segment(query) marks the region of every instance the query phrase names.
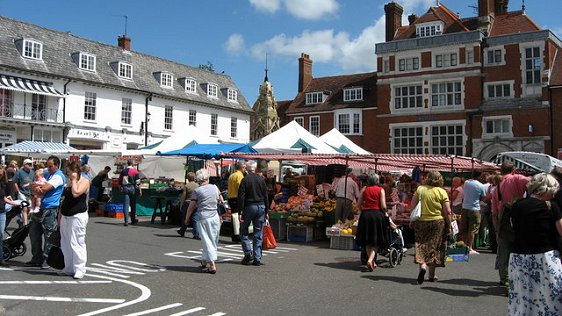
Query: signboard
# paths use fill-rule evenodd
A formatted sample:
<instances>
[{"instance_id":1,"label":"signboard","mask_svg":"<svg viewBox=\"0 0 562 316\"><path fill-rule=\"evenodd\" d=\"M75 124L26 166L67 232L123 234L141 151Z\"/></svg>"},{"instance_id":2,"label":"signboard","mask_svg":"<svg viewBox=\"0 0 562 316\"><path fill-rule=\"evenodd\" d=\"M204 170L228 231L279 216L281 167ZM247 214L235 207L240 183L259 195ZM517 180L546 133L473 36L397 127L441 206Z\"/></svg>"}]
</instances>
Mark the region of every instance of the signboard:
<instances>
[{"instance_id":1,"label":"signboard","mask_svg":"<svg viewBox=\"0 0 562 316\"><path fill-rule=\"evenodd\" d=\"M78 138L92 140L105 141L104 137L105 133L97 131L73 128L69 131L68 138Z\"/></svg>"},{"instance_id":2,"label":"signboard","mask_svg":"<svg viewBox=\"0 0 562 316\"><path fill-rule=\"evenodd\" d=\"M15 132L12 131L0 130L0 142L9 143L16 143L16 136Z\"/></svg>"}]
</instances>

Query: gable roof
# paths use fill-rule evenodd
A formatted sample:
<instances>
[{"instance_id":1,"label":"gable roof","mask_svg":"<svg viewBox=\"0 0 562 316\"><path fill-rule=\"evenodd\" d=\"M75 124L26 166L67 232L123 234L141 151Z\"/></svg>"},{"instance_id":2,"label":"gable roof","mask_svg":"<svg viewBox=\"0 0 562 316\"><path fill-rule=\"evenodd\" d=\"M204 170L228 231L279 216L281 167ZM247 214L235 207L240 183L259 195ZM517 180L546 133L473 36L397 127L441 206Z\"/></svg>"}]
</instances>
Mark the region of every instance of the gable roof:
<instances>
[{"instance_id":1,"label":"gable roof","mask_svg":"<svg viewBox=\"0 0 562 316\"><path fill-rule=\"evenodd\" d=\"M537 31L542 29L533 21L522 11L515 11L502 15L496 16L493 20L492 25L489 36L497 36L510 34L517 33L521 33Z\"/></svg>"},{"instance_id":2,"label":"gable roof","mask_svg":"<svg viewBox=\"0 0 562 316\"><path fill-rule=\"evenodd\" d=\"M305 90L297 94L296 98L290 102L285 114L295 114L307 112L323 111L347 108L376 107L376 72L370 72L364 73L348 75L333 76L317 78L313 78ZM343 102L343 89L352 87L363 87L363 101ZM323 92L327 94L326 100L322 103L310 105L306 105L306 94L311 92Z\"/></svg>"},{"instance_id":3,"label":"gable roof","mask_svg":"<svg viewBox=\"0 0 562 316\"><path fill-rule=\"evenodd\" d=\"M440 6L430 7L427 12L415 20L412 25L403 26L398 29L394 39L395 40L407 39L416 37L416 24L427 23L429 22L442 21L444 24L443 34L471 30L465 26L457 14L454 13L444 5L440 4Z\"/></svg>"},{"instance_id":4,"label":"gable roof","mask_svg":"<svg viewBox=\"0 0 562 316\"><path fill-rule=\"evenodd\" d=\"M232 79L228 76L185 65L172 61L132 51L126 51L119 47L81 38L70 33L57 31L0 16L0 57L0 65L19 71L32 73L52 78L71 79L95 85L102 85L120 89L135 90L142 93L152 93L159 96L200 103L246 112L252 112L250 107ZM29 60L22 57L15 44L19 40L25 39L37 40L43 44L43 52L42 61ZM96 72L90 72L79 69L73 57L78 52L90 53L96 56ZM133 80L120 79L115 73L111 65L120 61L133 65ZM173 75L173 88L162 88L156 74L160 72L167 72ZM188 77L197 80L197 94L186 93L180 79ZM207 98L205 83L215 83L219 88L219 98ZM238 90L238 102L228 102L226 88Z\"/></svg>"}]
</instances>

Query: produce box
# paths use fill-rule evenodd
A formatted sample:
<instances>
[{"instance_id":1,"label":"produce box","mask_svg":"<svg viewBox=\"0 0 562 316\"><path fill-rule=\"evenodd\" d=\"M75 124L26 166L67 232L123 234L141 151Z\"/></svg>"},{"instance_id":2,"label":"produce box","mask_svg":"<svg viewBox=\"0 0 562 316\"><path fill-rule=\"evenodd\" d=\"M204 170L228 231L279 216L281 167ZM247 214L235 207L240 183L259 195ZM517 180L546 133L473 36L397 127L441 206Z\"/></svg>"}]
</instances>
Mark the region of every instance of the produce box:
<instances>
[{"instance_id":1,"label":"produce box","mask_svg":"<svg viewBox=\"0 0 562 316\"><path fill-rule=\"evenodd\" d=\"M122 212L117 212L109 211L108 213L108 217L113 218L124 218L124 213Z\"/></svg>"},{"instance_id":2,"label":"produce box","mask_svg":"<svg viewBox=\"0 0 562 316\"><path fill-rule=\"evenodd\" d=\"M287 240L290 242L308 242L313 241L313 228L308 226L287 226Z\"/></svg>"},{"instance_id":3,"label":"produce box","mask_svg":"<svg viewBox=\"0 0 562 316\"><path fill-rule=\"evenodd\" d=\"M277 241L283 241L287 239L286 219L275 219L270 217L269 222L272 228L272 229Z\"/></svg>"},{"instance_id":4,"label":"produce box","mask_svg":"<svg viewBox=\"0 0 562 316\"><path fill-rule=\"evenodd\" d=\"M468 254L469 252L469 247L465 246L466 247L448 247L446 253L446 255L465 254Z\"/></svg>"},{"instance_id":5,"label":"produce box","mask_svg":"<svg viewBox=\"0 0 562 316\"><path fill-rule=\"evenodd\" d=\"M332 227L326 227L326 236L331 237L336 236L340 236L341 232L342 231L338 228Z\"/></svg>"},{"instance_id":6,"label":"produce box","mask_svg":"<svg viewBox=\"0 0 562 316\"><path fill-rule=\"evenodd\" d=\"M121 204L107 203L105 206L105 211L110 212L123 212L123 204Z\"/></svg>"},{"instance_id":7,"label":"produce box","mask_svg":"<svg viewBox=\"0 0 562 316\"><path fill-rule=\"evenodd\" d=\"M330 238L330 248L332 249L353 250L355 247L354 243L355 239L354 236L333 236L331 237Z\"/></svg>"},{"instance_id":8,"label":"produce box","mask_svg":"<svg viewBox=\"0 0 562 316\"><path fill-rule=\"evenodd\" d=\"M469 260L469 254L450 254L452 255L447 255L445 260L447 261L445 262L468 262Z\"/></svg>"}]
</instances>

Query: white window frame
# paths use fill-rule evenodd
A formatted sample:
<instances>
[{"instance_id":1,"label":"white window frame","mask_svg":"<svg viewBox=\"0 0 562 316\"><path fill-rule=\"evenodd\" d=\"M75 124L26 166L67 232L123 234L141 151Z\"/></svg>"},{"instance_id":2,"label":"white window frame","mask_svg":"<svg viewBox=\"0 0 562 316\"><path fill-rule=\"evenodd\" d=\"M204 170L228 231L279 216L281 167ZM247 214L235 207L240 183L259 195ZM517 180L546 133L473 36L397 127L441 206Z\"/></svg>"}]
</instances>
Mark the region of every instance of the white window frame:
<instances>
[{"instance_id":1,"label":"white window frame","mask_svg":"<svg viewBox=\"0 0 562 316\"><path fill-rule=\"evenodd\" d=\"M484 84L484 96L486 100L507 99L514 99L514 81L499 81L497 82L488 82ZM491 95L490 93L490 88L493 87L494 91ZM505 94L506 88L507 86L508 95Z\"/></svg>"},{"instance_id":2,"label":"white window frame","mask_svg":"<svg viewBox=\"0 0 562 316\"><path fill-rule=\"evenodd\" d=\"M207 96L211 98L218 98L218 86L214 84L209 84L211 83L207 84Z\"/></svg>"},{"instance_id":3,"label":"white window frame","mask_svg":"<svg viewBox=\"0 0 562 316\"><path fill-rule=\"evenodd\" d=\"M451 81L431 82L429 86L430 97L429 97L431 108L445 108L462 107L464 98L464 82L461 80L455 80ZM450 94L453 97L451 104L448 99ZM453 90L449 92L449 88L453 88ZM437 87L437 91L434 90L435 86ZM458 94L458 104L456 98ZM437 104L434 104L434 101L437 101ZM458 84L458 92L456 89ZM437 99L433 100L435 96Z\"/></svg>"},{"instance_id":4,"label":"white window frame","mask_svg":"<svg viewBox=\"0 0 562 316\"><path fill-rule=\"evenodd\" d=\"M83 116L84 120L89 121L96 121L96 112L97 94L94 92L90 92L86 91L85 93L84 110L84 114Z\"/></svg>"},{"instance_id":5,"label":"white window frame","mask_svg":"<svg viewBox=\"0 0 562 316\"><path fill-rule=\"evenodd\" d=\"M322 103L325 101L325 94L322 92L315 91L313 92L309 92L305 94L305 105L321 104Z\"/></svg>"},{"instance_id":6,"label":"white window frame","mask_svg":"<svg viewBox=\"0 0 562 316\"><path fill-rule=\"evenodd\" d=\"M237 120L238 122L237 117L231 117L231 123L230 121L231 128L231 132L230 134L231 138L236 139L237 137L237 126L238 128Z\"/></svg>"},{"instance_id":7,"label":"white window frame","mask_svg":"<svg viewBox=\"0 0 562 316\"><path fill-rule=\"evenodd\" d=\"M470 47L465 50L465 52L466 64L470 64L468 65L474 64L474 51L472 47Z\"/></svg>"},{"instance_id":8,"label":"white window frame","mask_svg":"<svg viewBox=\"0 0 562 316\"><path fill-rule=\"evenodd\" d=\"M295 117L294 120L296 122L303 127L304 127L304 117Z\"/></svg>"},{"instance_id":9,"label":"white window frame","mask_svg":"<svg viewBox=\"0 0 562 316\"><path fill-rule=\"evenodd\" d=\"M454 52L450 53L436 54L434 60L434 67L437 68L443 68L454 67L458 65L458 53Z\"/></svg>"},{"instance_id":10,"label":"white window frame","mask_svg":"<svg viewBox=\"0 0 562 316\"><path fill-rule=\"evenodd\" d=\"M167 130L173 130L173 106L166 105L165 107L164 105L164 129Z\"/></svg>"},{"instance_id":11,"label":"white window frame","mask_svg":"<svg viewBox=\"0 0 562 316\"><path fill-rule=\"evenodd\" d=\"M407 85L400 85L392 86L392 110L402 111L420 109L424 107L423 83L414 83ZM411 106L412 102L414 102L416 106ZM405 92L409 93L406 95L402 94ZM403 106L407 103L407 107ZM414 91L414 94L409 94Z\"/></svg>"},{"instance_id":12,"label":"white window frame","mask_svg":"<svg viewBox=\"0 0 562 316\"><path fill-rule=\"evenodd\" d=\"M443 22L428 22L430 23L425 23L417 24L416 27L416 36L419 37L430 37L442 34L444 26Z\"/></svg>"},{"instance_id":13,"label":"white window frame","mask_svg":"<svg viewBox=\"0 0 562 316\"><path fill-rule=\"evenodd\" d=\"M502 116L498 116L482 117L482 138L508 137L513 137L513 121L511 115L506 115ZM489 130L491 127L491 131Z\"/></svg>"},{"instance_id":14,"label":"white window frame","mask_svg":"<svg viewBox=\"0 0 562 316\"><path fill-rule=\"evenodd\" d=\"M418 57L409 57L405 58L402 58L398 59L398 69L400 72L407 71L415 71L420 69L420 58Z\"/></svg>"},{"instance_id":15,"label":"white window frame","mask_svg":"<svg viewBox=\"0 0 562 316\"><path fill-rule=\"evenodd\" d=\"M189 110L188 119L188 125L191 125L196 126L197 124L197 111L195 110Z\"/></svg>"},{"instance_id":16,"label":"white window frame","mask_svg":"<svg viewBox=\"0 0 562 316\"><path fill-rule=\"evenodd\" d=\"M405 124L398 126L393 126L393 124L389 125L390 131L390 143L391 153L396 154L424 154L425 147L424 146L424 126L416 122L417 125Z\"/></svg>"},{"instance_id":17,"label":"white window frame","mask_svg":"<svg viewBox=\"0 0 562 316\"><path fill-rule=\"evenodd\" d=\"M119 63L118 61L117 74L120 78L131 80L133 79L133 65L128 63L123 62L120 61Z\"/></svg>"},{"instance_id":18,"label":"white window frame","mask_svg":"<svg viewBox=\"0 0 562 316\"><path fill-rule=\"evenodd\" d=\"M196 80L192 78L185 78L184 81L185 92L188 93L197 93L196 88Z\"/></svg>"},{"instance_id":19,"label":"white window frame","mask_svg":"<svg viewBox=\"0 0 562 316\"><path fill-rule=\"evenodd\" d=\"M390 63L388 59L384 59L383 62L383 73L389 73L390 71Z\"/></svg>"},{"instance_id":20,"label":"white window frame","mask_svg":"<svg viewBox=\"0 0 562 316\"><path fill-rule=\"evenodd\" d=\"M489 47L484 50L484 54L483 58L485 67L486 66L497 66L504 65L506 64L505 59L505 48L501 46L498 46L494 47Z\"/></svg>"},{"instance_id":21,"label":"white window frame","mask_svg":"<svg viewBox=\"0 0 562 316\"><path fill-rule=\"evenodd\" d=\"M345 135L362 135L362 111L359 109L343 109L341 110L334 111L335 123L335 128L341 133Z\"/></svg>"},{"instance_id":22,"label":"white window frame","mask_svg":"<svg viewBox=\"0 0 562 316\"><path fill-rule=\"evenodd\" d=\"M78 61L78 65L80 69L92 72L96 72L96 57L95 55L83 52L80 52L79 55Z\"/></svg>"},{"instance_id":23,"label":"white window frame","mask_svg":"<svg viewBox=\"0 0 562 316\"><path fill-rule=\"evenodd\" d=\"M344 88L343 92L344 98L343 96L343 101L345 102L362 101L363 99L363 87L354 87L350 88Z\"/></svg>"},{"instance_id":24,"label":"white window frame","mask_svg":"<svg viewBox=\"0 0 562 316\"><path fill-rule=\"evenodd\" d=\"M542 77L545 67L544 62L545 42L543 41L537 42L521 43L519 47L521 59L521 65L522 93L521 97L538 96L542 94ZM533 54L528 59L527 53L527 49L531 49ZM536 48L538 51L538 56L534 56ZM529 75L531 75L533 79L528 80ZM531 68L529 68L528 61L530 64Z\"/></svg>"},{"instance_id":25,"label":"white window frame","mask_svg":"<svg viewBox=\"0 0 562 316\"><path fill-rule=\"evenodd\" d=\"M131 125L132 117L132 99L130 98L122 98L121 122L121 123L127 125Z\"/></svg>"},{"instance_id":26,"label":"white window frame","mask_svg":"<svg viewBox=\"0 0 562 316\"><path fill-rule=\"evenodd\" d=\"M165 72L161 72L160 75L160 85L165 88L173 88L173 76L171 73Z\"/></svg>"},{"instance_id":27,"label":"white window frame","mask_svg":"<svg viewBox=\"0 0 562 316\"><path fill-rule=\"evenodd\" d=\"M42 60L42 50L43 44L40 42L35 40L29 39L23 39L22 48L22 55L24 58L36 60Z\"/></svg>"},{"instance_id":28,"label":"white window frame","mask_svg":"<svg viewBox=\"0 0 562 316\"><path fill-rule=\"evenodd\" d=\"M314 116L310 116L309 119L309 132L314 135L316 136L320 136L320 116L316 115Z\"/></svg>"},{"instance_id":29,"label":"white window frame","mask_svg":"<svg viewBox=\"0 0 562 316\"><path fill-rule=\"evenodd\" d=\"M227 89L227 97L228 101L233 102L238 102L238 92L236 90L232 89L228 88L230 89Z\"/></svg>"},{"instance_id":30,"label":"white window frame","mask_svg":"<svg viewBox=\"0 0 562 316\"><path fill-rule=\"evenodd\" d=\"M212 136L217 136L218 134L218 114L214 113L211 114L210 134Z\"/></svg>"}]
</instances>

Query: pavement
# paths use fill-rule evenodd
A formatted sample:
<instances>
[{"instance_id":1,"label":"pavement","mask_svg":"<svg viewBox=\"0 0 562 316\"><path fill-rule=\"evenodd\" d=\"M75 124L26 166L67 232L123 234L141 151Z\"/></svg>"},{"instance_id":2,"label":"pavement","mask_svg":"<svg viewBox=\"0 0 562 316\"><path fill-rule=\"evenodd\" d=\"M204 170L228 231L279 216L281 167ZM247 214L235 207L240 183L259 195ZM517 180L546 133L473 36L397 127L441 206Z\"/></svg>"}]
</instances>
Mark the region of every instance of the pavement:
<instances>
[{"instance_id":1,"label":"pavement","mask_svg":"<svg viewBox=\"0 0 562 316\"><path fill-rule=\"evenodd\" d=\"M371 273L359 264L359 251L330 249L328 240L305 243L279 242L277 249L264 251L263 266L245 266L240 264L243 254L240 245L230 242L230 238L221 236L216 275L205 273L200 269L201 241L179 236L174 225L150 224L150 217L141 217L138 225L123 226L122 219L91 217L87 229L88 262L86 275L80 281L64 275L57 270L26 267L22 264L31 258L30 251L10 260L11 267L0 267L0 315L277 315L507 315L506 289L498 285L498 274L494 269L495 255L484 249L478 249L480 254L470 256L469 262L453 262L437 270L438 282L425 282L421 285L416 284L417 266L413 262L413 249L408 250L401 264L393 268L388 266L388 259L382 256L378 259L378 268Z\"/></svg>"}]
</instances>

